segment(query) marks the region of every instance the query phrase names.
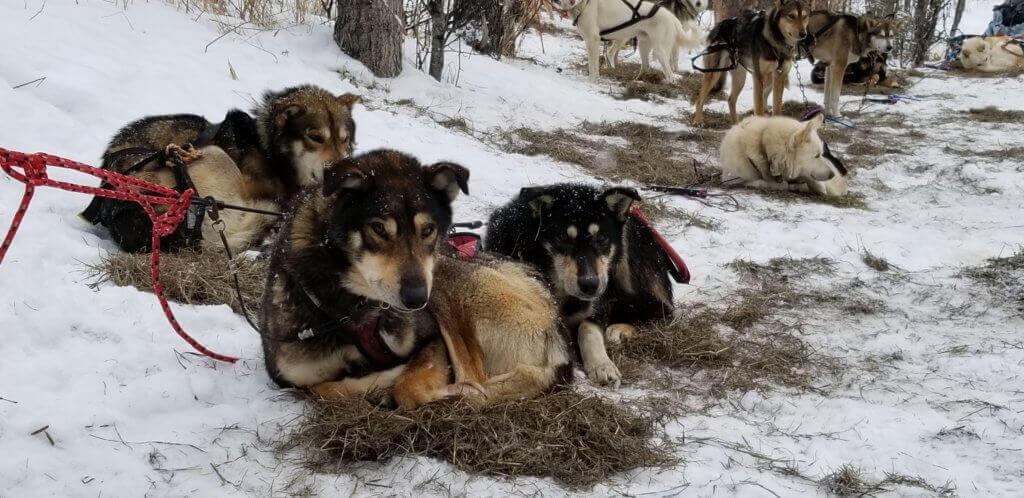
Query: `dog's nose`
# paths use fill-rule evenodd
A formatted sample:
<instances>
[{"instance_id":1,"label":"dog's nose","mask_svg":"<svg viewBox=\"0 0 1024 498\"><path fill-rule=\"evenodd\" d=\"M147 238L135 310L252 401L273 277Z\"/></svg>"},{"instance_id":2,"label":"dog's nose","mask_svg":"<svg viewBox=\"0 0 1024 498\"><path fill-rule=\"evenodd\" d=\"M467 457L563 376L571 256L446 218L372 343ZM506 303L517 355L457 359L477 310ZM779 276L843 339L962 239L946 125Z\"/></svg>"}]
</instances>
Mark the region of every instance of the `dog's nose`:
<instances>
[{"instance_id":1,"label":"dog's nose","mask_svg":"<svg viewBox=\"0 0 1024 498\"><path fill-rule=\"evenodd\" d=\"M595 275L578 276L578 285L580 292L588 296L592 296L596 294L600 285L598 277Z\"/></svg>"},{"instance_id":2,"label":"dog's nose","mask_svg":"<svg viewBox=\"0 0 1024 498\"><path fill-rule=\"evenodd\" d=\"M894 47L890 44L887 44L886 49L885 48L886 53L891 52L893 48Z\"/></svg>"},{"instance_id":3,"label":"dog's nose","mask_svg":"<svg viewBox=\"0 0 1024 498\"><path fill-rule=\"evenodd\" d=\"M418 309L423 307L427 302L429 295L426 284L422 279L404 282L403 281L400 292L400 298L404 307L408 309Z\"/></svg>"},{"instance_id":4,"label":"dog's nose","mask_svg":"<svg viewBox=\"0 0 1024 498\"><path fill-rule=\"evenodd\" d=\"M803 30L799 32L799 37L801 40L806 38L808 34L807 31Z\"/></svg>"}]
</instances>

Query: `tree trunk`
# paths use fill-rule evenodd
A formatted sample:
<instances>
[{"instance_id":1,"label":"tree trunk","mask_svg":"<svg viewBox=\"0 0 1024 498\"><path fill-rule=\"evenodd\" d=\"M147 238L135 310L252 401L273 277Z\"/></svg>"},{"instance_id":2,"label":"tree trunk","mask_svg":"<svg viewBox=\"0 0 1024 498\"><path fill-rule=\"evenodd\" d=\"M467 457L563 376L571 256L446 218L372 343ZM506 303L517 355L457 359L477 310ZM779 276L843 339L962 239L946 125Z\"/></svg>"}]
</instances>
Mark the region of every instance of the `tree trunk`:
<instances>
[{"instance_id":1,"label":"tree trunk","mask_svg":"<svg viewBox=\"0 0 1024 498\"><path fill-rule=\"evenodd\" d=\"M503 32L504 13L507 0L495 0L487 3L483 15L484 36L481 40L480 44L476 49L493 57L499 59L502 55L500 50Z\"/></svg>"},{"instance_id":2,"label":"tree trunk","mask_svg":"<svg viewBox=\"0 0 1024 498\"><path fill-rule=\"evenodd\" d=\"M444 6L444 0L429 0L428 8L431 19L431 45L429 69L429 74L436 80L440 81L442 76L444 61L444 55L445 41L447 34L447 17Z\"/></svg>"},{"instance_id":3,"label":"tree trunk","mask_svg":"<svg viewBox=\"0 0 1024 498\"><path fill-rule=\"evenodd\" d=\"M957 0L952 25L950 32L950 37L954 36L959 27L965 7L966 0Z\"/></svg>"},{"instance_id":4,"label":"tree trunk","mask_svg":"<svg viewBox=\"0 0 1024 498\"><path fill-rule=\"evenodd\" d=\"M334 39L343 52L363 63L375 75L381 77L396 77L402 70L403 14L402 0L338 0L338 15L334 32Z\"/></svg>"},{"instance_id":5,"label":"tree trunk","mask_svg":"<svg viewBox=\"0 0 1024 498\"><path fill-rule=\"evenodd\" d=\"M926 60L934 38L940 12L943 6L943 0L916 0L914 8L913 30L914 36L913 56L912 58L914 67L922 65Z\"/></svg>"}]
</instances>

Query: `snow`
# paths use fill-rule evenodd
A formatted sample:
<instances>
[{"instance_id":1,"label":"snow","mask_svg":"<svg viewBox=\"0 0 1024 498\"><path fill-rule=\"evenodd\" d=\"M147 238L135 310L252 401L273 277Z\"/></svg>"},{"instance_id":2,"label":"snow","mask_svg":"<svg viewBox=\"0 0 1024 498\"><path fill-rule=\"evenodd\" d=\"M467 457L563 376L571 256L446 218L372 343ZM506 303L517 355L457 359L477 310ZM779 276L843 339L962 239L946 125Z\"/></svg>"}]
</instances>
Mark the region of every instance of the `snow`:
<instances>
[{"instance_id":1,"label":"snow","mask_svg":"<svg viewBox=\"0 0 1024 498\"><path fill-rule=\"evenodd\" d=\"M947 119L962 110L989 105L1021 110L1022 79L953 79L931 74L909 90L923 101L869 109L869 117L902 112L924 135L907 155L885 154L874 166L857 170L850 189L865 196L871 210L845 210L812 203L785 203L744 192L734 192L747 209L731 214L676 198L669 203L724 221L719 231L678 230L675 239L694 275L693 285L676 289L682 302L714 302L739 285L725 264L735 259L826 256L838 261L836 280L860 279L884 289L889 312L870 317L811 316L805 340L851 365L840 389L823 395L785 391L739 394L706 415L684 417L669 425L670 434L694 442L677 445L685 464L669 470L636 470L594 490L595 494L820 495L825 491L814 483L773 471L748 455L712 441L740 444L794 465L817 479L849 462L876 480L891 472L919 476L938 486L948 481L963 495L1015 496L1024 482L1024 382L1021 378L1023 322L956 275L960 268L1010 253L1024 242L1021 220L1024 175L1017 161L951 155L943 147L998 151L1019 143L1024 123L982 124ZM40 189L0 273L0 496L279 494L308 485L318 494L376 494L384 490L401 495L423 494L419 485L434 479L444 487L426 488L430 494L565 493L547 480L504 481L469 475L432 460L408 459L334 476L304 476L269 451L260 435L280 433L303 407L273 386L264 370L257 336L225 306L173 306L182 325L211 349L244 358L231 366L183 354L190 348L171 332L153 295L105 284L92 289L88 267L116 246L76 216L89 199L76 193ZM536 60L497 61L476 55L450 56L445 82L439 83L413 68L408 43L405 72L394 80L377 80L335 48L329 25L319 23L266 32L247 30L219 38L219 19L180 11L162 3L25 1L0 3L0 146L27 152L42 151L94 164L110 136L123 124L144 115L194 111L216 122L229 107L247 108L265 90L305 83L366 96L366 105L356 111L358 150L394 147L427 161L452 160L471 168L470 196L457 204L457 219L480 219L524 185L589 179L582 170L550 159L509 154L469 134L438 126L435 118L463 117L476 133L525 126L542 129L573 127L585 121L638 121L678 129L689 103L615 100L612 80L589 83L574 67L584 56L580 40L545 34L543 54L535 33L525 39L522 52ZM865 248L905 270L905 282L888 284L859 260ZM0 174L0 220L9 220L21 195L21 185ZM963 31L981 31L988 22L993 2L969 2ZM869 358L891 358L880 371L863 369ZM889 486L900 495L928 494L919 488ZM890 130L876 128L870 138L884 142ZM821 101L820 91L808 87L808 99ZM740 106L750 106L749 85ZM419 109L395 103L409 98ZM89 179L62 172L59 178Z\"/></svg>"}]
</instances>

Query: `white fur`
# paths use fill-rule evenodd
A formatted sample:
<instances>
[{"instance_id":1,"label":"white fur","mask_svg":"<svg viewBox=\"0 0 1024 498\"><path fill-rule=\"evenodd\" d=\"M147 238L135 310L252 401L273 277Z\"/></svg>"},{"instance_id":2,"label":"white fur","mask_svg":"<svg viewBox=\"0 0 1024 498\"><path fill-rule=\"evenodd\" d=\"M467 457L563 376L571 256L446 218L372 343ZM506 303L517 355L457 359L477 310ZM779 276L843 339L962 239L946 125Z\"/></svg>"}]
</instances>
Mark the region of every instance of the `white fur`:
<instances>
[{"instance_id":1,"label":"white fur","mask_svg":"<svg viewBox=\"0 0 1024 498\"><path fill-rule=\"evenodd\" d=\"M690 50L699 47L704 41L698 23L691 21L684 26L667 8L661 8L654 16L620 30L607 34L604 38L612 41L608 54L609 63L613 66L616 53L626 41L636 37L641 58L641 72L646 71L649 66L649 57L652 51L661 66L666 79L669 83L675 79L674 73L678 68L678 55L680 48ZM589 78L596 81L599 73L599 61L601 42L601 30L614 27L630 19L633 12L620 0L554 0L555 7L568 13L577 20L577 27L587 46ZM641 1L640 14L647 14L655 7L655 3L644 0L629 0L632 5Z\"/></svg>"},{"instance_id":2,"label":"white fur","mask_svg":"<svg viewBox=\"0 0 1024 498\"><path fill-rule=\"evenodd\" d=\"M302 141L297 141L292 144L292 151L297 172L296 172L299 185L306 186L320 182L323 177L323 172L325 165L324 161L317 152L306 151Z\"/></svg>"},{"instance_id":3,"label":"white fur","mask_svg":"<svg viewBox=\"0 0 1024 498\"><path fill-rule=\"evenodd\" d=\"M827 159L823 157L823 144L817 132L823 121L823 116L819 115L806 122L800 122L792 118L752 116L735 125L725 134L720 149L720 163L722 170L722 180L730 183L738 181L743 185L755 188L788 189L791 184L807 184L810 189L825 195L843 195L846 190L846 183Z\"/></svg>"},{"instance_id":4,"label":"white fur","mask_svg":"<svg viewBox=\"0 0 1024 498\"><path fill-rule=\"evenodd\" d=\"M1021 46L1005 36L995 36L993 37L976 37L966 39L963 43L959 58L965 69L986 72L1002 72L1024 70L1024 52L1022 52Z\"/></svg>"}]
</instances>

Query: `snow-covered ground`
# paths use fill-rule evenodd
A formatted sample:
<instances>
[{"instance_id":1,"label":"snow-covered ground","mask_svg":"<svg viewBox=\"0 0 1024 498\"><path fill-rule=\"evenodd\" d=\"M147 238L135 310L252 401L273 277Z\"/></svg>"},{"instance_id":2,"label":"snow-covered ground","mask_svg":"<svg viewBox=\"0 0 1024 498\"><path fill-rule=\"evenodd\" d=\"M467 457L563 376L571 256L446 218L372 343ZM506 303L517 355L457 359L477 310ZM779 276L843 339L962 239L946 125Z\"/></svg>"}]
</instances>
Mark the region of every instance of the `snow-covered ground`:
<instances>
[{"instance_id":1,"label":"snow-covered ground","mask_svg":"<svg viewBox=\"0 0 1024 498\"><path fill-rule=\"evenodd\" d=\"M677 288L682 302L713 302L737 287L736 275L722 266L736 258L827 257L837 261L835 281L859 278L884 296L889 311L865 317L815 315L808 318L805 341L848 365L841 385L825 394L779 391L740 395L706 415L685 417L669 425L670 435L732 444L680 444L684 464L670 470L636 471L594 489L597 494L823 495L820 485L772 470L735 444L778 459L817 479L849 463L874 480L889 472L917 476L966 496L1019 496L1024 480L1023 320L956 275L961 267L1010 253L1023 242L1024 173L1019 162L990 157L953 155L946 149L1000 151L1019 143L1024 123L984 124L963 120L960 111L989 105L1024 110L1022 78L958 79L931 72L908 91L921 101L870 108L852 119L859 128L853 140L897 144L905 154L880 154L855 173L851 190L865 197L869 210L844 209L808 202L786 203L745 192L736 193L745 209L731 214L676 198L669 203L723 221L718 230L677 229L675 239L694 273L693 285ZM143 115L193 111L216 121L231 107L248 108L263 91L307 82L367 97L357 112L359 150L394 147L429 161L453 160L471 168L471 196L458 202L457 219L481 219L525 185L589 178L581 169L545 158L509 154L468 134L436 124L438 116L463 117L474 130L574 127L584 121L636 121L682 130L681 115L693 106L682 100L648 102L612 98L613 80L591 83L574 69L584 53L579 39L552 35L527 37L522 51L537 62L463 55L457 85L438 83L410 66L394 80L377 80L335 48L329 24L221 36L217 21L156 2L57 1L7 0L0 7L0 147L29 152L42 151L94 164L115 129ZM303 407L274 388L263 368L258 338L227 306L173 306L185 328L214 350L244 358L234 366L182 354L190 349L171 332L153 295L108 285L91 288L87 268L116 246L76 216L89 199L81 195L43 188L38 194L0 272L0 496L279 494L295 470L268 451L259 436L281 431ZM449 494L563 493L545 480L504 481L468 475L436 461L408 460L342 475L302 477L324 495L356 493L421 494L423 481L439 482ZM21 195L21 185L0 174L0 222L6 226ZM863 248L902 268L900 280L887 282L861 261ZM982 31L990 16L991 3L969 3L964 32ZM908 117L899 127L879 124L895 112ZM920 488L887 486L902 495L928 494ZM394 103L408 99L427 112ZM808 88L808 99L821 100L820 91ZM749 88L740 105L749 107Z\"/></svg>"}]
</instances>

